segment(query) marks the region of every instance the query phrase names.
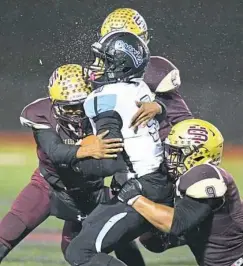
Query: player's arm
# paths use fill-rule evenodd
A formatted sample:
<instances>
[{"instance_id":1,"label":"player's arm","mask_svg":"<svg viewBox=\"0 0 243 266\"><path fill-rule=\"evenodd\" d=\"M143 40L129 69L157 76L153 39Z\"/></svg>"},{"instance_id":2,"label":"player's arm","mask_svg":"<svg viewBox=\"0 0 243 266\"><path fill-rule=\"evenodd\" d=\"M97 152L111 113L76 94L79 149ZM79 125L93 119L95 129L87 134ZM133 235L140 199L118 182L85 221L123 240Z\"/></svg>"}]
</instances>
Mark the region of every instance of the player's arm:
<instances>
[{"instance_id":1,"label":"player's arm","mask_svg":"<svg viewBox=\"0 0 243 266\"><path fill-rule=\"evenodd\" d=\"M118 197L121 201L126 202L139 212L142 216L159 229L165 232L170 232L178 236L184 233L198 225L210 215L215 210L221 207L224 202L224 196L227 190L227 187L220 173L212 166L208 165L201 165L193 168L180 179L179 190L184 196L176 205L174 209L167 206L155 203L143 197L142 187L139 181L135 179L127 182L119 193Z\"/></svg>"},{"instance_id":2,"label":"player's arm","mask_svg":"<svg viewBox=\"0 0 243 266\"><path fill-rule=\"evenodd\" d=\"M169 124L174 125L183 120L188 119L192 119L193 117L192 113L180 94L177 90L173 90L175 91L170 91L166 93L158 93L157 92L156 97L165 104L167 111L167 115L166 119Z\"/></svg>"},{"instance_id":3,"label":"player's arm","mask_svg":"<svg viewBox=\"0 0 243 266\"><path fill-rule=\"evenodd\" d=\"M77 145L78 146L72 145L64 144L61 138L51 126L47 120L44 116L38 116L27 107L22 111L20 119L22 125L29 127L32 129L36 143L48 156L53 163L53 164L61 166L62 165L71 165L79 158L93 157L97 159L102 158L112 157L116 157L116 154L122 147L121 139L103 140L103 137L109 132L104 132L104 134L99 136L93 136L93 139L91 143L85 145L85 140L83 146Z\"/></svg>"},{"instance_id":4,"label":"player's arm","mask_svg":"<svg viewBox=\"0 0 243 266\"><path fill-rule=\"evenodd\" d=\"M104 158L116 158L117 154L116 153L121 151L123 144L121 143L122 139L109 139L103 140L103 137L109 133L106 131L101 134L97 136L93 135L87 138L92 138L92 140L87 143L85 138L80 145L72 145L64 144L59 136L51 129L39 130L33 129L34 137L37 144L48 156L52 162L60 167L69 165L67 166L75 167L75 171L79 172L86 175L96 175L98 171L93 169L97 169L97 165L99 165L99 159ZM100 168L99 173L102 175L102 173L106 174Z\"/></svg>"},{"instance_id":5,"label":"player's arm","mask_svg":"<svg viewBox=\"0 0 243 266\"><path fill-rule=\"evenodd\" d=\"M101 134L108 129L108 134L103 139L119 139L123 141L123 137L121 132L122 124L123 126L122 120L120 116L117 112L113 110L115 104L109 96L104 96L90 99L86 102L85 107L86 114L91 117L94 123L96 128L97 134ZM126 171L127 167L126 163L124 160L123 153L120 149L120 152L118 152L116 157L105 158L100 160L94 160L91 162L84 160L77 162L72 166L75 171L83 171L83 175L87 175L86 169L89 169L89 174L97 176L109 176L121 171ZM87 164L87 167L84 167L84 164Z\"/></svg>"},{"instance_id":6,"label":"player's arm","mask_svg":"<svg viewBox=\"0 0 243 266\"><path fill-rule=\"evenodd\" d=\"M125 171L127 167L122 154L122 150L120 147L120 151L114 156L110 156L109 158L105 158L98 160L94 160L86 159L77 161L72 165L73 169L77 172L81 172L85 176L91 175L98 176L110 176L116 173L116 172ZM101 114L94 118L95 124L96 124L97 134L101 134L108 130L109 132L105 137L105 139L110 138L118 139L124 141L120 131L122 125L119 120L113 112L108 111Z\"/></svg>"},{"instance_id":7,"label":"player's arm","mask_svg":"<svg viewBox=\"0 0 243 266\"><path fill-rule=\"evenodd\" d=\"M79 146L64 144L62 140L52 128L46 129L40 129L32 128L34 137L37 144L47 155L49 157L53 164L58 165L70 165L75 158L76 160L76 155L79 149Z\"/></svg>"},{"instance_id":8,"label":"player's arm","mask_svg":"<svg viewBox=\"0 0 243 266\"><path fill-rule=\"evenodd\" d=\"M142 188L141 184L137 178L130 180L123 186L118 195L118 199L123 202L125 202L130 205L155 227L164 232L169 232L177 236L179 236L197 225L202 221L212 212L212 208L211 204L215 204L215 201L200 200L196 199L186 196L182 199L178 203L175 208L168 207L168 206L156 203L142 196Z\"/></svg>"},{"instance_id":9,"label":"player's arm","mask_svg":"<svg viewBox=\"0 0 243 266\"><path fill-rule=\"evenodd\" d=\"M187 196L180 200L176 207L172 208L165 205L155 203L142 196L136 200L132 206L136 211L140 213L143 217L160 230L164 232L169 232L177 236L179 236L193 228L198 225L204 220L211 214L213 209L213 205L216 204L214 201L200 200L194 199Z\"/></svg>"},{"instance_id":10,"label":"player's arm","mask_svg":"<svg viewBox=\"0 0 243 266\"><path fill-rule=\"evenodd\" d=\"M154 101L152 102L136 102L136 104L139 108L139 109L134 115L132 118L130 126L135 128L139 126L140 125L146 125L150 120L154 118L158 120L159 123L163 121L166 117L167 114L166 107L162 100L156 95Z\"/></svg>"},{"instance_id":11,"label":"player's arm","mask_svg":"<svg viewBox=\"0 0 243 266\"><path fill-rule=\"evenodd\" d=\"M74 159L77 152L78 148L77 146L65 145L55 131L51 126L47 118L43 115L36 111L36 107L35 104L31 104L23 109L20 118L21 125L31 128L37 145L45 152L53 163L58 165L65 164L70 164L73 159Z\"/></svg>"}]
</instances>

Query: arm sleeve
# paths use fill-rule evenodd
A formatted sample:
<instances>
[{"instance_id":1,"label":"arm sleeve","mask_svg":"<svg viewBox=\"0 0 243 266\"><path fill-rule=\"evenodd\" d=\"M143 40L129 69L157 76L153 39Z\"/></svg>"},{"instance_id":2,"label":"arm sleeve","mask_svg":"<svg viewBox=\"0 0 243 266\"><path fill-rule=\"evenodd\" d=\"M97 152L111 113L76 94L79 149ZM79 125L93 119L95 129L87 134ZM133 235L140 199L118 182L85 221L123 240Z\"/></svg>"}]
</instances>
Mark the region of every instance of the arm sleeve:
<instances>
[{"instance_id":1,"label":"arm sleeve","mask_svg":"<svg viewBox=\"0 0 243 266\"><path fill-rule=\"evenodd\" d=\"M215 204L217 204L217 200L200 200L191 198L187 196L184 197L184 198L180 200L178 204L176 206L174 212L174 216L171 228L171 233L177 236L179 236L185 233L191 229L198 225L210 215Z\"/></svg>"},{"instance_id":2,"label":"arm sleeve","mask_svg":"<svg viewBox=\"0 0 243 266\"><path fill-rule=\"evenodd\" d=\"M127 167L124 157L123 153L119 153L117 158L103 159L99 160L93 159L85 159L77 161L73 164L73 169L78 172L81 172L85 176L93 175L98 176L102 176L104 177L113 175L117 172L126 171ZM96 125L97 133L98 135L106 130L109 130L109 134L104 139L113 138L123 138L121 132L122 124L122 120L119 114L115 111L108 111L103 113L102 113L93 118Z\"/></svg>"},{"instance_id":3,"label":"arm sleeve","mask_svg":"<svg viewBox=\"0 0 243 266\"><path fill-rule=\"evenodd\" d=\"M80 146L70 145L64 144L62 140L56 133L53 129L49 128L51 129L33 129L34 137L37 144L47 155L53 163L53 164L60 165L71 165L74 160L76 160L76 153L79 147Z\"/></svg>"},{"instance_id":4,"label":"arm sleeve","mask_svg":"<svg viewBox=\"0 0 243 266\"><path fill-rule=\"evenodd\" d=\"M155 116L156 120L160 123L164 120L165 120L165 119L167 115L167 110L165 105L160 98L159 98L156 94L155 99L154 101L158 103L160 105L162 109L162 113Z\"/></svg>"}]
</instances>

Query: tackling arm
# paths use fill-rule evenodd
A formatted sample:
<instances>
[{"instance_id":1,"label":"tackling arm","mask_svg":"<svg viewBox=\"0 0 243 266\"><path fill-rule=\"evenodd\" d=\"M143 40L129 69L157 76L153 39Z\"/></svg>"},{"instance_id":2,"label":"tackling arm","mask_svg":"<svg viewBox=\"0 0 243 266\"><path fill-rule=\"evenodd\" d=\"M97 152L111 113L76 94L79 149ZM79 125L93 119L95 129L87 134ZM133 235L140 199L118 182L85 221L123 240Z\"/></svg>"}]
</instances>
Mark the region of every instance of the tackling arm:
<instances>
[{"instance_id":1,"label":"tackling arm","mask_svg":"<svg viewBox=\"0 0 243 266\"><path fill-rule=\"evenodd\" d=\"M51 113L51 105L49 99L39 99L24 108L21 114L20 118L21 124L28 127L32 129L36 143L43 151L47 155L54 165L58 165L58 167L73 167L74 170L82 174L86 175L90 175L105 176L110 174L110 165L107 163L103 167L102 163L95 159L91 159L92 154L92 150L87 147L83 147L78 145L72 145L64 144L60 136L56 133L55 129L51 126L49 117ZM109 164L114 160L105 160L104 159L104 163L109 161ZM112 136L112 132L106 137ZM115 126L111 122L111 127ZM77 159L77 157L84 159Z\"/></svg>"},{"instance_id":2,"label":"tackling arm","mask_svg":"<svg viewBox=\"0 0 243 266\"><path fill-rule=\"evenodd\" d=\"M162 231L171 233L177 236L179 236L187 232L198 225L214 212L220 209L224 204L224 196L227 190L227 186L218 169L214 166L206 164L195 167L181 176L178 188L178 192L184 197L177 201L174 209L164 205L155 203L144 197L142 184L135 178L130 180L125 183L119 192L118 197L119 200L126 203L131 206L153 225Z\"/></svg>"},{"instance_id":3,"label":"tackling arm","mask_svg":"<svg viewBox=\"0 0 243 266\"><path fill-rule=\"evenodd\" d=\"M175 208L173 208L160 204L155 203L142 196L136 200L132 206L136 211L140 213L143 217L160 230L164 232L169 232L177 236L179 236L198 225L201 222L212 212L212 208L210 203L206 201L198 200L188 197L187 196L180 200L180 201Z\"/></svg>"},{"instance_id":4,"label":"tackling arm","mask_svg":"<svg viewBox=\"0 0 243 266\"><path fill-rule=\"evenodd\" d=\"M174 212L174 209L170 207L163 205L155 203L148 199L143 196L141 196L134 202L135 203L131 206L138 212L147 220L153 225L160 230L164 232L169 232L172 224Z\"/></svg>"},{"instance_id":5,"label":"tackling arm","mask_svg":"<svg viewBox=\"0 0 243 266\"><path fill-rule=\"evenodd\" d=\"M105 159L97 160L90 157L90 153L88 148L77 145L72 145L64 144L61 138L57 135L53 129L40 129L38 130L34 129L33 131L36 142L48 156L52 162L60 167L68 165L72 167L75 171L81 173L85 177L92 175L97 176L108 176L119 170L117 162L117 159ZM77 152L79 153L79 158L82 156L84 158L78 160L76 156ZM114 135L113 133L109 136Z\"/></svg>"},{"instance_id":6,"label":"tackling arm","mask_svg":"<svg viewBox=\"0 0 243 266\"><path fill-rule=\"evenodd\" d=\"M48 129L33 129L33 132L35 140L38 146L40 146L42 150L46 153L52 162L57 165L64 165L62 164L68 165L72 164L73 160L76 160L76 154L80 146L70 145L64 144L62 140L51 127Z\"/></svg>"}]
</instances>

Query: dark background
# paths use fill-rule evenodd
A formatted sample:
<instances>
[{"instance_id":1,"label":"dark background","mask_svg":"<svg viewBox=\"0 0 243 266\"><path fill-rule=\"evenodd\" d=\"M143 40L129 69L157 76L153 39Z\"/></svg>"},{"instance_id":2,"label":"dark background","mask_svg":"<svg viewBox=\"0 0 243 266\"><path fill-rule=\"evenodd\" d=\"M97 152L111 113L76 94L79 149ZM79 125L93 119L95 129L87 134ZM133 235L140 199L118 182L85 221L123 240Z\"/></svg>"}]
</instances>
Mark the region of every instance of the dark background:
<instances>
[{"instance_id":1,"label":"dark background","mask_svg":"<svg viewBox=\"0 0 243 266\"><path fill-rule=\"evenodd\" d=\"M22 130L19 121L19 114L25 105L39 97L45 96L47 91L46 87L50 75L55 68L66 63L84 63L89 53L89 45L97 39L97 32L105 17L117 7L129 7L137 9L146 19L153 38L150 44L151 54L167 57L181 70L182 85L180 89L193 113L216 124L222 131L228 143L243 144L243 48L243 3L239 0L206 0L202 1L192 0L149 0L145 1L139 0L128 1L106 0L29 0L22 1L8 0L1 0L0 7L0 130Z\"/></svg>"}]
</instances>

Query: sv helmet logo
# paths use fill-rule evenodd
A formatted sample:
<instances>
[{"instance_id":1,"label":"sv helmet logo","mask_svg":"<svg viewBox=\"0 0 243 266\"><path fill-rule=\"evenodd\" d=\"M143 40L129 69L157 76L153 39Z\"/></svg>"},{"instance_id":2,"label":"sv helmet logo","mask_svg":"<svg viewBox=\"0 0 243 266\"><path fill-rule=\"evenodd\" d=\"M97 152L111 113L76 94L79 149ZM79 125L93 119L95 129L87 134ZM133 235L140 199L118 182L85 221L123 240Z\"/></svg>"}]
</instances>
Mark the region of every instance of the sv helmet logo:
<instances>
[{"instance_id":1,"label":"sv helmet logo","mask_svg":"<svg viewBox=\"0 0 243 266\"><path fill-rule=\"evenodd\" d=\"M134 64L137 69L143 63L142 50L141 52L137 50L131 45L129 45L125 42L121 40L117 40L115 43L115 50L118 50L123 52L130 56L133 61Z\"/></svg>"}]
</instances>

